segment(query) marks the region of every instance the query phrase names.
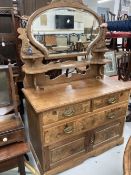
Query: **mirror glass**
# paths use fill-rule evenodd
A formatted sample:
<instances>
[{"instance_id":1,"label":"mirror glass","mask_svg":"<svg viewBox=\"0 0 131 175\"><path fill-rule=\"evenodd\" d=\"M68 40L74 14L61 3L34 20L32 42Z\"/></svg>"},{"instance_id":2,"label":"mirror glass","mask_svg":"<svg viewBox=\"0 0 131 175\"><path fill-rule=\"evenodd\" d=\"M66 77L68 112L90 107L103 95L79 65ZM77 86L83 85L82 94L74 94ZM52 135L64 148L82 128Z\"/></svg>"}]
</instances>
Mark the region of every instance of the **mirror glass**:
<instances>
[{"instance_id":1,"label":"mirror glass","mask_svg":"<svg viewBox=\"0 0 131 175\"><path fill-rule=\"evenodd\" d=\"M88 47L89 43L95 39L99 32L99 23L97 19L92 13L82 10L71 8L66 8L56 8L48 10L38 15L33 21L31 28L31 30L35 40L39 41L41 45L42 45L46 46L50 54L54 54L66 52L64 53L70 53L74 52L76 53L81 52L85 52L86 54L86 48Z\"/></svg>"},{"instance_id":2,"label":"mirror glass","mask_svg":"<svg viewBox=\"0 0 131 175\"><path fill-rule=\"evenodd\" d=\"M9 88L9 84L8 75L6 70L0 70L0 84L1 82L0 89L0 106L4 106L10 104L10 99Z\"/></svg>"}]
</instances>

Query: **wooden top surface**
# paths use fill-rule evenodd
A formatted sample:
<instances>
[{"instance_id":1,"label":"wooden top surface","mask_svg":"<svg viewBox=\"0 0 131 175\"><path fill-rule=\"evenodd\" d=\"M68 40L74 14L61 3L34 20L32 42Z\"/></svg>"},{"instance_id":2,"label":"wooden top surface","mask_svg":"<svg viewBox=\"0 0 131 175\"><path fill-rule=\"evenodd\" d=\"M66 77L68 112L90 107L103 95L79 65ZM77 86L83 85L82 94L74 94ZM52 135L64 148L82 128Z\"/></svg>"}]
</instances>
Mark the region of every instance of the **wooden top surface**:
<instances>
[{"instance_id":1,"label":"wooden top surface","mask_svg":"<svg viewBox=\"0 0 131 175\"><path fill-rule=\"evenodd\" d=\"M29 151L29 147L26 143L20 142L21 143L16 143L6 146L0 148L0 162L10 159L17 156L22 155Z\"/></svg>"},{"instance_id":2,"label":"wooden top surface","mask_svg":"<svg viewBox=\"0 0 131 175\"><path fill-rule=\"evenodd\" d=\"M0 116L0 134L7 132L12 131L19 129L24 128L22 121L20 117L21 116L16 116L14 112L13 114L11 114Z\"/></svg>"},{"instance_id":3,"label":"wooden top surface","mask_svg":"<svg viewBox=\"0 0 131 175\"><path fill-rule=\"evenodd\" d=\"M44 88L44 90L41 90L37 91L33 89L23 89L25 96L30 103L33 107L36 112L42 112L51 109L66 105L80 102L86 100L98 97L104 95L128 89L131 89L131 82L122 82L115 80L110 79L112 78L106 77L105 76L104 80L89 79L71 82L69 83L60 84L56 85L52 85Z\"/></svg>"}]
</instances>

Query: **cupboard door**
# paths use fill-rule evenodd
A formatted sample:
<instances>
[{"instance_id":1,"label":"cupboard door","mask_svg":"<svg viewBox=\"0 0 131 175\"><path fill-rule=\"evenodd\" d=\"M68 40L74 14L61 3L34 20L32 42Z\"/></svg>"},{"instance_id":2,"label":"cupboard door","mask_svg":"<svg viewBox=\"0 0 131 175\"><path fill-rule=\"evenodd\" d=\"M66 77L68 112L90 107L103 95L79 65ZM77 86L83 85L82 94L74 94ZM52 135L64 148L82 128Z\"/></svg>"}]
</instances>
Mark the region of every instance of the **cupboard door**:
<instances>
[{"instance_id":1,"label":"cupboard door","mask_svg":"<svg viewBox=\"0 0 131 175\"><path fill-rule=\"evenodd\" d=\"M48 160L50 160L50 167L54 167L65 162L73 160L75 158L80 157L78 156L83 155L88 152L92 149L91 138L92 140L93 132L91 131L88 132L84 133L73 137L66 140L50 146L46 148L49 148L48 154L49 152Z\"/></svg>"},{"instance_id":2,"label":"cupboard door","mask_svg":"<svg viewBox=\"0 0 131 175\"><path fill-rule=\"evenodd\" d=\"M84 144L84 137L83 137L79 139L71 142L64 145L58 146L60 147L55 148L50 151L50 159L52 165L54 163L60 161L73 156L77 154L79 154L85 151Z\"/></svg>"},{"instance_id":3,"label":"cupboard door","mask_svg":"<svg viewBox=\"0 0 131 175\"><path fill-rule=\"evenodd\" d=\"M95 130L94 131L94 135L93 148L98 147L101 145L114 140L122 136L123 131L124 119L120 119L122 120L118 120L114 122L99 128Z\"/></svg>"}]
</instances>

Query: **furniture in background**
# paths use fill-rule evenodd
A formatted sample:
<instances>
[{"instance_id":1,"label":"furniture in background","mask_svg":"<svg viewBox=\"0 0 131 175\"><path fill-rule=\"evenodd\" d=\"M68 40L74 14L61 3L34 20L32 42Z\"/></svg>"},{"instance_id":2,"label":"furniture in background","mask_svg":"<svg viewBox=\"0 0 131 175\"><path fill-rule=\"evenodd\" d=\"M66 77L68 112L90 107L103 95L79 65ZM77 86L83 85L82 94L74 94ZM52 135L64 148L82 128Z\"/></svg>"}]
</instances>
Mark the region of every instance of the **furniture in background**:
<instances>
[{"instance_id":1,"label":"furniture in background","mask_svg":"<svg viewBox=\"0 0 131 175\"><path fill-rule=\"evenodd\" d=\"M127 144L124 152L123 161L124 175L130 175L131 173L131 137L130 137Z\"/></svg>"},{"instance_id":2,"label":"furniture in background","mask_svg":"<svg viewBox=\"0 0 131 175\"><path fill-rule=\"evenodd\" d=\"M118 74L118 80L128 81L131 80L131 52L130 51L128 52L125 51L121 56L117 58L117 62Z\"/></svg>"},{"instance_id":3,"label":"furniture in background","mask_svg":"<svg viewBox=\"0 0 131 175\"><path fill-rule=\"evenodd\" d=\"M22 41L21 55L24 63L23 70L25 72L24 85L23 91L26 99L28 119L29 126L30 144L31 149L37 163L39 169L42 175L49 174L56 174L73 167L90 157L98 155L115 146L123 143L123 130L127 108L130 89L130 85L124 83L119 81L114 81L108 77L104 77L104 65L110 61L104 58L105 52L109 50L105 47L105 31L98 27L101 22L97 14L91 10L80 0L76 2L72 0L54 0L50 5L37 10L29 19L27 29L20 28L17 32L21 33L19 37ZM96 38L92 40L86 48L86 52L82 51L73 51L69 53L62 52L62 53L51 54L46 46L38 43L31 32L32 30L32 23L35 24L35 19L39 18L41 14L51 14L52 10L54 14L64 13L62 15L71 13L76 22L82 11L85 21L82 16L79 20L81 20L83 28L79 32L83 33L84 29L89 27L86 21L91 21L91 25L95 21L97 22L96 28L99 28ZM54 78L48 77L47 72L61 69L61 74ZM65 30L67 34L74 33L75 28ZM75 55L76 58L80 57L83 59L72 60L71 58ZM30 47L32 50L31 54L27 52ZM64 33L65 29L61 29L60 33ZM78 72L77 73L76 69L83 70ZM56 33L60 32L56 28ZM86 57L82 58L84 54ZM51 33L52 28L50 28ZM45 32L43 28L43 33Z\"/></svg>"},{"instance_id":4,"label":"furniture in background","mask_svg":"<svg viewBox=\"0 0 131 175\"><path fill-rule=\"evenodd\" d=\"M51 1L52 0L43 0L45 1L41 0L27 0L29 1L25 0L22 0L23 4L23 11L24 15L30 16L33 12L40 8L40 7L48 5Z\"/></svg>"},{"instance_id":5,"label":"furniture in background","mask_svg":"<svg viewBox=\"0 0 131 175\"><path fill-rule=\"evenodd\" d=\"M15 87L13 79L13 73L11 63L10 65L10 62L8 66L0 66L0 78L1 82L0 91L0 173L1 173L8 170L18 166L19 168L20 175L25 175L24 160L24 156L25 154L29 149L28 145L25 143L25 139L24 126L17 108L17 101L15 91Z\"/></svg>"},{"instance_id":6,"label":"furniture in background","mask_svg":"<svg viewBox=\"0 0 131 175\"><path fill-rule=\"evenodd\" d=\"M4 61L4 64L8 64L8 60L9 58L12 62L13 63L18 63L19 61L17 45L17 38L15 22L14 13L12 8L10 7L0 7L0 44L0 54L4 57L0 57L2 58L0 59L5 58L7 59L1 61Z\"/></svg>"}]
</instances>

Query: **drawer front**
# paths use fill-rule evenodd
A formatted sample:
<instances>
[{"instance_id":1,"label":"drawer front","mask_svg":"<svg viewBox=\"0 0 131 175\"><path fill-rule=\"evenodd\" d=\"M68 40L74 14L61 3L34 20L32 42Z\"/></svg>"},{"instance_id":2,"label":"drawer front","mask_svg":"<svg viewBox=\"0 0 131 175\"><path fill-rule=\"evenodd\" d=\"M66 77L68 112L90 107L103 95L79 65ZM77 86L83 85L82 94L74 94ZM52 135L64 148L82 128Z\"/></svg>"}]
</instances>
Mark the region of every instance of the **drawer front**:
<instances>
[{"instance_id":1,"label":"drawer front","mask_svg":"<svg viewBox=\"0 0 131 175\"><path fill-rule=\"evenodd\" d=\"M90 101L86 101L86 102L76 104L63 107L49 111L45 112L41 115L43 115L43 123L44 125L53 123L63 119L66 119L74 116L77 115L85 113L90 112Z\"/></svg>"},{"instance_id":2,"label":"drawer front","mask_svg":"<svg viewBox=\"0 0 131 175\"><path fill-rule=\"evenodd\" d=\"M119 102L126 101L128 100L129 96L129 91L122 91L124 92L115 93L101 97L97 98L93 100L93 110L100 109L98 108L106 107L106 106L114 104Z\"/></svg>"},{"instance_id":3,"label":"drawer front","mask_svg":"<svg viewBox=\"0 0 131 175\"><path fill-rule=\"evenodd\" d=\"M97 147L98 146L99 148L100 144L105 144L105 142L110 142L111 140L115 140L117 138L122 136L123 130L124 120L122 119L116 122L112 123L109 125L102 127L101 128L96 130L94 134L94 140L93 147Z\"/></svg>"},{"instance_id":4,"label":"drawer front","mask_svg":"<svg viewBox=\"0 0 131 175\"><path fill-rule=\"evenodd\" d=\"M95 114L90 116L84 115L84 117L80 117L80 119L75 120L77 121L68 122L64 124L54 127L48 129L44 129L44 131L43 135L45 144L51 144L64 139L72 135L80 132L84 132L84 131L92 129L101 125L105 123L108 123L114 121L119 118L123 117L124 118L126 114L127 106L128 105L124 104L116 108L104 111L103 112L99 112Z\"/></svg>"},{"instance_id":5,"label":"drawer front","mask_svg":"<svg viewBox=\"0 0 131 175\"><path fill-rule=\"evenodd\" d=\"M24 137L25 139L24 134L24 130L19 130L17 131L11 132L4 134L0 135L0 146L3 146L8 144L17 142L24 141Z\"/></svg>"},{"instance_id":6,"label":"drawer front","mask_svg":"<svg viewBox=\"0 0 131 175\"><path fill-rule=\"evenodd\" d=\"M76 121L77 131L78 132L84 131L88 129L93 129L101 125L117 120L119 118L124 118L126 114L127 106L125 103L124 105L122 105L116 108L112 108L112 109L101 112L99 112L96 114L95 114L88 118L86 117L81 118Z\"/></svg>"},{"instance_id":7,"label":"drawer front","mask_svg":"<svg viewBox=\"0 0 131 175\"><path fill-rule=\"evenodd\" d=\"M50 150L50 163L53 164L59 161L61 161L68 158L81 153L85 152L84 137L83 137L79 139L74 141L58 147L54 149Z\"/></svg>"}]
</instances>

